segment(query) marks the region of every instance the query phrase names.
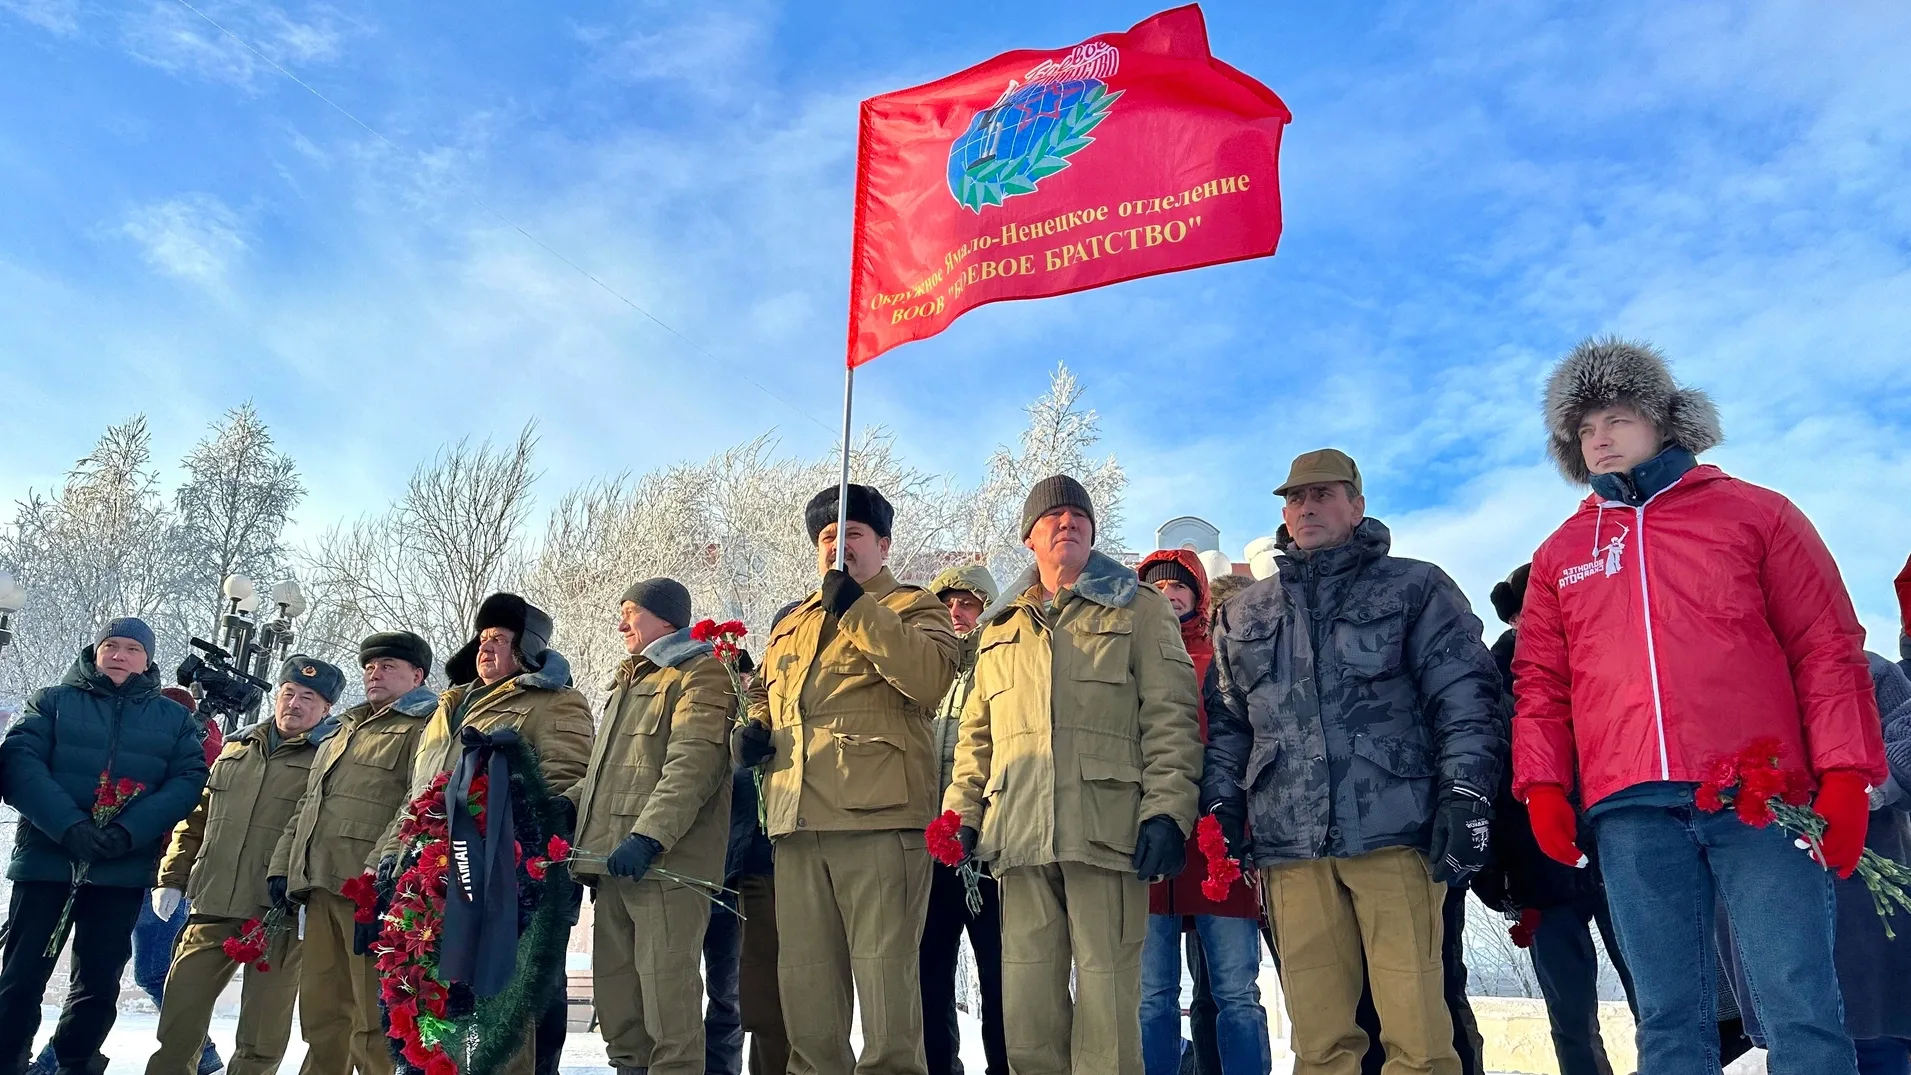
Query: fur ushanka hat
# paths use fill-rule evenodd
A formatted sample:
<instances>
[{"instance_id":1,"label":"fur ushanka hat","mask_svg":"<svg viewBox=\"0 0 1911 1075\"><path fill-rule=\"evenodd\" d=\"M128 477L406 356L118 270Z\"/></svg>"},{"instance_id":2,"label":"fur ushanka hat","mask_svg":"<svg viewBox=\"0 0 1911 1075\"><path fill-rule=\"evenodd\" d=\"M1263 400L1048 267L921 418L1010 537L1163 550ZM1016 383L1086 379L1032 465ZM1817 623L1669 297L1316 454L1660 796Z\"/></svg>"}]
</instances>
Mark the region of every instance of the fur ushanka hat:
<instances>
[{"instance_id":1,"label":"fur ushanka hat","mask_svg":"<svg viewBox=\"0 0 1911 1075\"><path fill-rule=\"evenodd\" d=\"M1608 336L1589 339L1579 344L1559 362L1549 377L1544 403L1550 450L1558 467L1567 479L1583 486L1591 481L1579 443L1578 426L1587 413L1620 404L1630 405L1661 431L1668 443L1676 443L1698 455L1722 443L1723 435L1716 407L1702 390L1677 386L1661 353L1651 345Z\"/></svg>"}]
</instances>

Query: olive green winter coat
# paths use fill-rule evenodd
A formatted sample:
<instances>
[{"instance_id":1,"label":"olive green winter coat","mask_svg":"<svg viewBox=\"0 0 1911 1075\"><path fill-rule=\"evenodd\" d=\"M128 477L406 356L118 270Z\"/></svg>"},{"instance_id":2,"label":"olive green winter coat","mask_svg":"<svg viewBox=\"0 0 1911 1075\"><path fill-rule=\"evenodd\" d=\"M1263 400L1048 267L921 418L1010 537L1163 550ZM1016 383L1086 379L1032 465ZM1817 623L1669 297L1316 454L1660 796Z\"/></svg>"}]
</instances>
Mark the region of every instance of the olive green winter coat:
<instances>
[{"instance_id":1,"label":"olive green winter coat","mask_svg":"<svg viewBox=\"0 0 1911 1075\"><path fill-rule=\"evenodd\" d=\"M274 851L298 808L317 752L312 740L328 735L337 725L329 716L309 731L284 739L273 750L267 730L269 719L235 733L212 763L204 792L192 813L175 827L154 887L183 890L196 913L238 920L261 916L271 907L267 883Z\"/></svg>"},{"instance_id":2,"label":"olive green winter coat","mask_svg":"<svg viewBox=\"0 0 1911 1075\"><path fill-rule=\"evenodd\" d=\"M930 733L930 718L952 680L958 643L947 611L927 590L898 584L887 568L862 585L864 593L840 619L827 615L815 593L783 617L772 632L751 699L750 716L770 726L775 755L766 765L764 792L768 834L775 838L799 831L923 829L936 814L936 756Z\"/></svg>"},{"instance_id":3,"label":"olive green winter coat","mask_svg":"<svg viewBox=\"0 0 1911 1075\"><path fill-rule=\"evenodd\" d=\"M690 877L722 883L729 832L732 782L728 737L737 701L728 670L711 653L710 644L691 640L687 628L660 639L621 664L599 728L587 776L569 794L579 805L576 847L606 856L633 832L655 839L663 848L653 865ZM603 863L585 859L574 871L583 878L603 875Z\"/></svg>"},{"instance_id":4,"label":"olive green winter coat","mask_svg":"<svg viewBox=\"0 0 1911 1075\"><path fill-rule=\"evenodd\" d=\"M540 669L520 673L475 701L454 733L451 723L476 682L453 686L440 695L438 706L425 725L412 766L405 804L425 791L436 775L453 769L461 755L461 729L468 727L491 734L510 727L538 754L539 767L552 795L565 796L585 775L593 750L593 724L589 704L582 693L572 687L569 662L555 650L546 650ZM394 816L380 845L381 855L399 853L399 818Z\"/></svg>"},{"instance_id":5,"label":"olive green winter coat","mask_svg":"<svg viewBox=\"0 0 1911 1075\"><path fill-rule=\"evenodd\" d=\"M1202 751L1197 715L1197 688L1178 622L1167 600L1151 587L1141 586L1134 572L1101 553L1092 553L1082 575L1051 604L1043 602L1033 569L979 625L974 689L963 709L954 778L942 804L980 831L977 854L997 871L1069 861L1128 872L1141 820L1164 814L1189 834L1196 818Z\"/></svg>"},{"instance_id":6,"label":"olive green winter coat","mask_svg":"<svg viewBox=\"0 0 1911 1075\"><path fill-rule=\"evenodd\" d=\"M313 736L317 749L295 818L286 828L273 855L272 875L288 877L288 891L296 894L316 888L339 894L345 882L376 866L378 842L405 803L412 765L425 724L437 705L437 693L420 686L380 710L365 702L342 713L331 731Z\"/></svg>"}]
</instances>

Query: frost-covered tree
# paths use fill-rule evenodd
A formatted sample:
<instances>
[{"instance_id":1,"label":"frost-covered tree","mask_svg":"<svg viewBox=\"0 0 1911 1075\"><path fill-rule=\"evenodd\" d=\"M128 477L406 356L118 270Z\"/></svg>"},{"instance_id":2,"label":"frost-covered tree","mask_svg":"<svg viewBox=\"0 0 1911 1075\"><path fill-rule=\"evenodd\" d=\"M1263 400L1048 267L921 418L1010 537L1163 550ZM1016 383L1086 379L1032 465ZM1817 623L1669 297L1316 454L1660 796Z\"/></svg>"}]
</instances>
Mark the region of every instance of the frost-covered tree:
<instances>
[{"instance_id":1,"label":"frost-covered tree","mask_svg":"<svg viewBox=\"0 0 1911 1075\"><path fill-rule=\"evenodd\" d=\"M759 653L774 611L814 590L819 580L816 552L803 523L803 508L817 491L840 480L838 454L807 460L778 455L775 438L766 435L696 463L671 465L633 479L623 477L589 485L564 496L552 512L526 591L545 601L556 619L559 648L571 659L580 685L601 685L625 654L615 628L618 598L633 581L660 575L675 578L689 587L698 617L742 619L753 633L747 641ZM892 434L875 428L864 433L851 450L851 480L880 488L897 509L890 563L900 578L931 573L938 552L957 536L967 509L947 480L912 469L899 458Z\"/></svg>"},{"instance_id":2,"label":"frost-covered tree","mask_svg":"<svg viewBox=\"0 0 1911 1075\"><path fill-rule=\"evenodd\" d=\"M984 558L999 583L1006 585L1034 561L1022 542L1020 515L1028 491L1035 482L1054 474L1068 474L1080 480L1095 502L1098 546L1105 551L1117 548L1122 527L1126 473L1113 455L1097 457L1091 452L1100 440L1098 412L1080 406L1084 389L1065 364L1058 364L1050 377L1049 391L1026 408L1028 419L1018 450L999 446L987 463L984 481L973 499L968 544Z\"/></svg>"},{"instance_id":3,"label":"frost-covered tree","mask_svg":"<svg viewBox=\"0 0 1911 1075\"><path fill-rule=\"evenodd\" d=\"M533 506L535 423L527 424L513 444L501 448L459 440L414 471L401 498L386 511L332 527L304 554L301 573L312 609L303 628L308 652L342 658L349 667L361 637L379 630L408 629L425 636L442 659L467 640L478 604L490 593L520 586L528 560L525 530Z\"/></svg>"},{"instance_id":4,"label":"frost-covered tree","mask_svg":"<svg viewBox=\"0 0 1911 1075\"><path fill-rule=\"evenodd\" d=\"M0 535L0 566L13 573L27 590L27 604L14 618L14 642L0 658L0 682L7 697L17 698L35 688L56 682L105 619L130 614L146 619L156 632L160 651L152 657L165 669L182 657L189 628L186 607L191 588L187 542L163 494L151 457L151 438L143 415L106 429L90 453L73 466L57 491L31 491L17 504L13 521Z\"/></svg>"},{"instance_id":5,"label":"frost-covered tree","mask_svg":"<svg viewBox=\"0 0 1911 1075\"><path fill-rule=\"evenodd\" d=\"M188 579L204 607L202 632L214 626L222 609L220 583L235 571L268 584L288 576L287 551L282 542L283 531L304 493L293 458L277 450L270 432L249 400L224 414L181 462L186 478L175 494L175 505L188 558Z\"/></svg>"}]
</instances>

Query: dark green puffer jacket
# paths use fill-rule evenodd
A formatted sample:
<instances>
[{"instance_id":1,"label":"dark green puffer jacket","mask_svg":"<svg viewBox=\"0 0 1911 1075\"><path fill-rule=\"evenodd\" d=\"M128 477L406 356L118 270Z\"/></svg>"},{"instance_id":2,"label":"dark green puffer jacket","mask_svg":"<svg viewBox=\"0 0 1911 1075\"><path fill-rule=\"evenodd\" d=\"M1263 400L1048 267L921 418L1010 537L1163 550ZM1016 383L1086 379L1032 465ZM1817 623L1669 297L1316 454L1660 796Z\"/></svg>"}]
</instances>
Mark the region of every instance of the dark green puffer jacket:
<instances>
[{"instance_id":1,"label":"dark green puffer jacket","mask_svg":"<svg viewBox=\"0 0 1911 1075\"><path fill-rule=\"evenodd\" d=\"M192 811L208 778L201 725L185 708L159 694L159 675L152 668L116 687L95 665L93 647L87 647L60 684L37 691L0 741L0 781L6 801L21 813L7 877L15 881L70 881L74 861L59 840L71 825L88 820L102 773L115 782L127 777L146 787L114 820L130 833L134 847L124 856L91 864L88 883L116 887L150 887L173 827Z\"/></svg>"}]
</instances>

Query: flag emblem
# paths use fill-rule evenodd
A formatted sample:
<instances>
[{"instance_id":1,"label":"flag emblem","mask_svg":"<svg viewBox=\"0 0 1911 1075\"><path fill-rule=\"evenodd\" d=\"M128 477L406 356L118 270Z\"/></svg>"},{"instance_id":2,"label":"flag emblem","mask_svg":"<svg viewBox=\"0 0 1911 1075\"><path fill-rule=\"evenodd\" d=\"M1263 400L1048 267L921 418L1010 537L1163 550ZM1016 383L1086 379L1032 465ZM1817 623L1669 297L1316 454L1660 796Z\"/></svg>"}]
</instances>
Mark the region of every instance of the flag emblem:
<instances>
[{"instance_id":1,"label":"flag emblem","mask_svg":"<svg viewBox=\"0 0 1911 1075\"><path fill-rule=\"evenodd\" d=\"M1119 68L1119 50L1096 40L1072 49L1062 61L1047 60L1028 72L1020 85L1013 79L993 105L976 113L963 133L952 142L948 162L948 188L958 204L979 215L984 206L1001 206L1007 198L1035 192L1041 180L1069 167L1069 158L1095 141L1089 134L1106 118L1123 91L1111 91L1107 81Z\"/></svg>"}]
</instances>

